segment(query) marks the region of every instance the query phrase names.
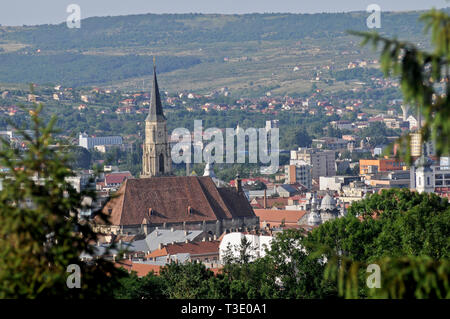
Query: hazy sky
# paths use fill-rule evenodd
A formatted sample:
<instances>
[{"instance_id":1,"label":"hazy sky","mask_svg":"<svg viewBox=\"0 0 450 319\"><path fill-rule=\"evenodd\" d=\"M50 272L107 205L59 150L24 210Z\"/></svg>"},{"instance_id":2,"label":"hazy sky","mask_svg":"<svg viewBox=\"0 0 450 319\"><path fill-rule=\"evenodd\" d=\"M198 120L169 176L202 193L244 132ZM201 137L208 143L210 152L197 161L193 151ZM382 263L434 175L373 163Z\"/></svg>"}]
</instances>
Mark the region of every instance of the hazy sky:
<instances>
[{"instance_id":1,"label":"hazy sky","mask_svg":"<svg viewBox=\"0 0 450 319\"><path fill-rule=\"evenodd\" d=\"M171 0L0 0L0 25L16 25L51 24L64 22L69 15L66 11L68 4L78 4L81 8L81 19L96 16L107 16L148 13L187 13L191 12L208 13L224 13L281 12L304 13L327 12L360 11L365 10L369 4L377 4L385 11L402 11L428 9L432 7L441 8L450 5L447 0L305 0Z\"/></svg>"}]
</instances>

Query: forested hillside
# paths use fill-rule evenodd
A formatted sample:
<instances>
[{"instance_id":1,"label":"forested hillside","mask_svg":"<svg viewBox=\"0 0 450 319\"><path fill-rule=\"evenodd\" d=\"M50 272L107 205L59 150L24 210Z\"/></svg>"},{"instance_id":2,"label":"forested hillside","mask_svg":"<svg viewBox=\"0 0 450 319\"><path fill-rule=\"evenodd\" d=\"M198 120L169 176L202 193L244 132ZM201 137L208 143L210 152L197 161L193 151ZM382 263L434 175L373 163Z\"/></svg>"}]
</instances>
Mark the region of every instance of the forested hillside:
<instances>
[{"instance_id":1,"label":"forested hillside","mask_svg":"<svg viewBox=\"0 0 450 319\"><path fill-rule=\"evenodd\" d=\"M23 81L38 83L60 83L72 86L82 86L99 83L106 83L126 79L131 77L149 75L152 71L152 56L147 56L131 55L117 56L95 55L86 55L74 53L61 53L46 55L6 53L1 55L0 70L0 82L25 82ZM189 67L196 64L200 63L200 59L195 57L188 57L158 56L158 68L159 72L168 72L176 69Z\"/></svg>"},{"instance_id":2,"label":"forested hillside","mask_svg":"<svg viewBox=\"0 0 450 319\"><path fill-rule=\"evenodd\" d=\"M81 28L68 29L65 23L57 25L48 25L3 29L3 35L4 39L17 41L38 46L43 49L82 49L106 47L141 46L171 44L179 44L222 42L236 42L262 40L298 40L306 38L333 37L344 34L348 29L359 30L367 30L366 23L367 13L362 13L286 14L247 14L243 15L165 14L159 15L153 14L90 18L83 20ZM389 13L383 14L382 26L386 33L399 35L421 33L423 25L416 23L420 13Z\"/></svg>"},{"instance_id":3,"label":"forested hillside","mask_svg":"<svg viewBox=\"0 0 450 319\"><path fill-rule=\"evenodd\" d=\"M224 86L257 95L269 89L284 88L286 92L310 90L307 83L296 82L295 86L292 81L299 79L307 80L314 75L312 67L331 63L337 72L349 61L362 57L357 39L348 35L347 30L367 30L366 21L369 13L363 12L348 13L300 14L256 14L234 15L200 14L152 14L88 18L81 21L81 28L68 29L67 24L13 27L0 27L0 83L56 83L68 86L109 85L121 88L134 89L151 75L152 55L158 56L158 72L171 74L162 79L162 86L171 89L211 90ZM413 39L426 46L425 38L421 37L423 25L417 21L421 12L383 13L381 33ZM292 67L299 64L306 65L294 77L291 73ZM338 74L342 80L360 78L352 74Z\"/></svg>"}]
</instances>

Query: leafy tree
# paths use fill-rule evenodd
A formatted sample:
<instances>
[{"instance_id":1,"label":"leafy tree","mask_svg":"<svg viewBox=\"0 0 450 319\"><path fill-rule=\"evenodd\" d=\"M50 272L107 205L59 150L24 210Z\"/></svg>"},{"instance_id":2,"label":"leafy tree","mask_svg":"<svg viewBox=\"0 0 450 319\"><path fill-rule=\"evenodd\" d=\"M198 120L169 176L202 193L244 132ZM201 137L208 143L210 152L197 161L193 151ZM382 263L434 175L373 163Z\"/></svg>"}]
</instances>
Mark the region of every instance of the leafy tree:
<instances>
[{"instance_id":1,"label":"leafy tree","mask_svg":"<svg viewBox=\"0 0 450 319\"><path fill-rule=\"evenodd\" d=\"M23 152L6 144L4 150L0 151L0 165L7 170L0 173L3 188L0 192L0 298L27 298L60 297L69 298L110 297L120 275L112 263L102 258L90 263L82 262L79 258L83 252L93 255L93 248L88 244L97 240L97 234L93 232L89 224L78 218L78 212L86 206L81 203L85 197L89 196L95 199L95 194L91 192L78 193L65 178L72 176L66 152L50 146L56 144L53 138L55 117L45 126L40 117L43 105L37 105L30 110L33 134L29 135L19 129L28 147ZM79 265L81 272L80 289L75 288L69 289L67 283L70 279L67 271L70 264ZM105 218L100 212L99 217Z\"/></svg>"},{"instance_id":2,"label":"leafy tree","mask_svg":"<svg viewBox=\"0 0 450 319\"><path fill-rule=\"evenodd\" d=\"M70 157L71 157L70 161L70 165L72 169L88 169L90 168L91 158L91 154L86 148L78 146L74 146L69 149Z\"/></svg>"},{"instance_id":3,"label":"leafy tree","mask_svg":"<svg viewBox=\"0 0 450 319\"><path fill-rule=\"evenodd\" d=\"M255 249L248 240L244 237L239 245L235 245L234 248L229 244L223 258L225 264L223 270L223 279L227 286L226 294L224 298L240 299L277 298L279 288L275 283L276 280L273 265L268 258L258 258L252 261L255 255ZM235 256L234 251L239 253Z\"/></svg>"},{"instance_id":4,"label":"leafy tree","mask_svg":"<svg viewBox=\"0 0 450 319\"><path fill-rule=\"evenodd\" d=\"M367 68L358 67L351 69L347 69L335 72L334 76L335 76L336 80L340 81L351 80L367 81L370 80L370 77L378 77L382 76L382 73L377 69L371 68Z\"/></svg>"},{"instance_id":5,"label":"leafy tree","mask_svg":"<svg viewBox=\"0 0 450 319\"><path fill-rule=\"evenodd\" d=\"M245 264L230 264L224 267L224 278L229 285L227 298L238 299L271 299L279 297L279 288L276 284L276 280L274 268L269 259L265 258L260 258Z\"/></svg>"},{"instance_id":6,"label":"leafy tree","mask_svg":"<svg viewBox=\"0 0 450 319\"><path fill-rule=\"evenodd\" d=\"M450 240L448 236L450 229L450 205L448 201L434 194L412 192L406 189L383 190L380 194L374 194L363 200L352 204L346 217L327 222L311 232L307 238L305 245L309 250L325 256L328 260L326 273L326 278L336 280L339 294L348 298L369 297L403 298L410 297L418 298L433 297L448 298L449 293L448 276L450 272L449 262ZM365 284L366 276L366 267L370 264L378 264L381 269L382 281L381 288L368 289Z\"/></svg>"},{"instance_id":7,"label":"leafy tree","mask_svg":"<svg viewBox=\"0 0 450 319\"><path fill-rule=\"evenodd\" d=\"M334 256L328 263L325 273L325 278L337 282L338 292L340 296L353 299L364 297L382 299L392 298L393 299L410 299L412 298L423 299L435 298L446 299L450 298L450 289L449 276L450 264L448 259L440 260L435 260L427 256L415 256L387 257L368 263L360 262L345 258ZM373 278L368 277L369 266L379 266L379 286L367 288L367 282Z\"/></svg>"},{"instance_id":8,"label":"leafy tree","mask_svg":"<svg viewBox=\"0 0 450 319\"><path fill-rule=\"evenodd\" d=\"M437 259L444 259L449 257L450 245L450 239L447 235L450 231L450 205L448 201L434 194L412 192L406 189L382 190L381 194L373 194L363 200L352 204L346 217L333 220L325 223L311 232L306 239L307 247L317 247L321 245L330 249L330 256L337 254L358 261L369 261L387 257L395 257L411 255L419 256L424 255Z\"/></svg>"},{"instance_id":9,"label":"leafy tree","mask_svg":"<svg viewBox=\"0 0 450 319\"><path fill-rule=\"evenodd\" d=\"M160 274L161 277L166 284L166 287L164 293L169 299L189 299L208 298L209 294L209 282L214 276L213 272L206 269L205 265L197 262L191 262L184 264L180 264L173 262L162 268Z\"/></svg>"},{"instance_id":10,"label":"leafy tree","mask_svg":"<svg viewBox=\"0 0 450 319\"><path fill-rule=\"evenodd\" d=\"M380 227L373 219L367 219L364 223L354 216L349 216L334 220L323 224L311 232L305 240L305 245L311 252L325 248L330 250L324 255L329 258L334 255L340 255L345 256L353 260L368 260L373 252L373 244L374 239L380 232Z\"/></svg>"},{"instance_id":11,"label":"leafy tree","mask_svg":"<svg viewBox=\"0 0 450 319\"><path fill-rule=\"evenodd\" d=\"M311 254L304 248L304 242L306 234L302 231L290 229L278 234L272 242L270 251L267 251L267 259L272 266L272 274L269 278L279 283L279 296L282 298L295 298L299 299L310 298L322 298L331 297L336 295L331 281L324 279L325 263L321 255Z\"/></svg>"},{"instance_id":12,"label":"leafy tree","mask_svg":"<svg viewBox=\"0 0 450 319\"><path fill-rule=\"evenodd\" d=\"M325 128L326 134L327 136L332 137L342 138L342 134L341 130L330 125L329 125Z\"/></svg>"},{"instance_id":13,"label":"leafy tree","mask_svg":"<svg viewBox=\"0 0 450 319\"><path fill-rule=\"evenodd\" d=\"M450 205L447 200L434 194L412 192L406 189L383 190L380 194L374 194L362 201L354 203L349 210L349 215L361 215L365 223L374 223L373 216L377 216L375 223L381 225L380 233L374 238L373 257L378 258L386 256L426 255L436 259L449 258L450 254L450 239L446 234L450 233Z\"/></svg>"},{"instance_id":14,"label":"leafy tree","mask_svg":"<svg viewBox=\"0 0 450 319\"><path fill-rule=\"evenodd\" d=\"M285 130L282 131L281 142L280 140L280 145L282 148L295 149L299 147L308 147L311 145L312 141L311 137L308 134L304 129L292 128Z\"/></svg>"},{"instance_id":15,"label":"leafy tree","mask_svg":"<svg viewBox=\"0 0 450 319\"><path fill-rule=\"evenodd\" d=\"M361 130L358 134L362 139L369 138L368 144L373 148L379 145L388 145L389 143L388 136L400 136L396 131L392 129L388 129L384 123L379 122L375 122L368 127Z\"/></svg>"},{"instance_id":16,"label":"leafy tree","mask_svg":"<svg viewBox=\"0 0 450 319\"><path fill-rule=\"evenodd\" d=\"M119 280L120 288L114 290L114 298L121 299L165 299L164 290L166 285L162 277L156 275L152 272L141 278L137 276L135 272L130 273L132 274L124 273L123 277ZM123 268L121 271L126 272Z\"/></svg>"}]
</instances>

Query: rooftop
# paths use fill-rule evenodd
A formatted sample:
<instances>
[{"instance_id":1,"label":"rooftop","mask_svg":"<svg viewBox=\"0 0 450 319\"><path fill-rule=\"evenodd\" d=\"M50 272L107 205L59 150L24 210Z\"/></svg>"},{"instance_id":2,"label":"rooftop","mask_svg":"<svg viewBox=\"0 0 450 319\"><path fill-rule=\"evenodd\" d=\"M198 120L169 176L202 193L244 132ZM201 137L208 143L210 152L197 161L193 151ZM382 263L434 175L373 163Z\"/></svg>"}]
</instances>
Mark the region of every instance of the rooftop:
<instances>
[{"instance_id":1,"label":"rooftop","mask_svg":"<svg viewBox=\"0 0 450 319\"><path fill-rule=\"evenodd\" d=\"M185 176L175 176L173 177L159 177L135 179L127 179L118 190L117 195L108 202L103 209L104 213L110 216L110 222L114 225L131 225L172 223L213 221L243 217L255 217L254 212L247 199L243 193L239 193L233 188L217 188L211 177Z\"/></svg>"},{"instance_id":2,"label":"rooftop","mask_svg":"<svg viewBox=\"0 0 450 319\"><path fill-rule=\"evenodd\" d=\"M146 256L147 258L164 256L169 255L173 255L185 253L186 254L190 254L191 256L198 255L208 254L219 253L219 249L220 241L205 241L203 242L198 242L178 243L170 244L166 246L161 249L156 250Z\"/></svg>"}]
</instances>

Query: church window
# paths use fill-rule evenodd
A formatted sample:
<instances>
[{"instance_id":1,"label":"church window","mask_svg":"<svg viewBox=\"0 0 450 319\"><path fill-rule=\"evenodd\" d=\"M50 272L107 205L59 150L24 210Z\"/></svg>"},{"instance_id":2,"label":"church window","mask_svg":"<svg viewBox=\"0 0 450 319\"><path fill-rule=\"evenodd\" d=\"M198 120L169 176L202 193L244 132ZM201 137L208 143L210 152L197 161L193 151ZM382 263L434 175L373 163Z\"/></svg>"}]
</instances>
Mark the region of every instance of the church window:
<instances>
[{"instance_id":1,"label":"church window","mask_svg":"<svg viewBox=\"0 0 450 319\"><path fill-rule=\"evenodd\" d=\"M160 154L159 157L159 171L160 173L164 173L164 158L163 154Z\"/></svg>"}]
</instances>

